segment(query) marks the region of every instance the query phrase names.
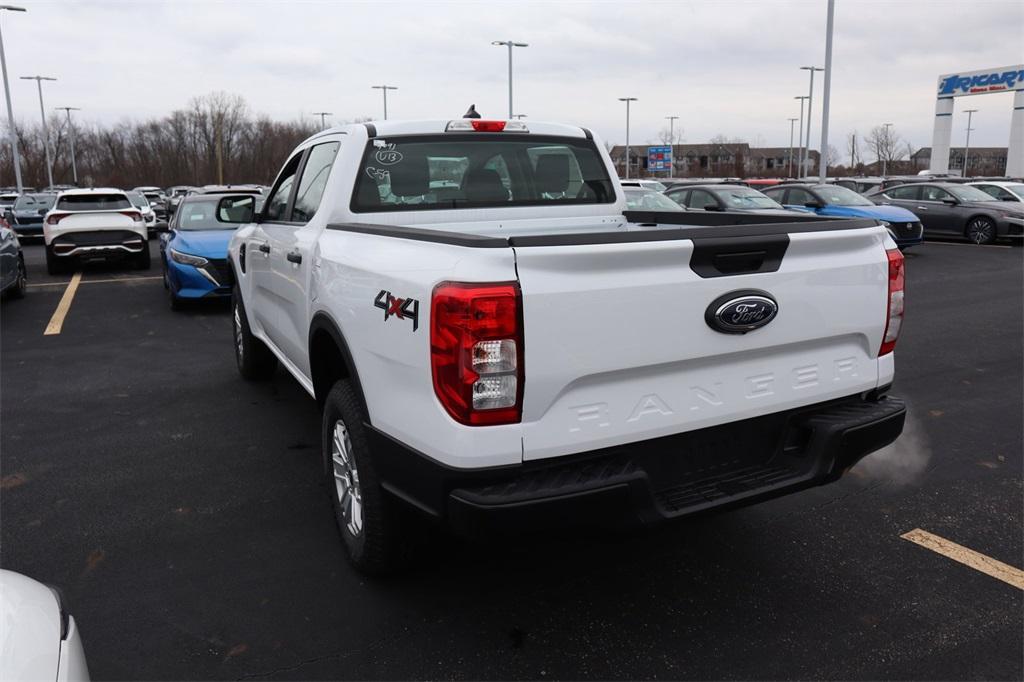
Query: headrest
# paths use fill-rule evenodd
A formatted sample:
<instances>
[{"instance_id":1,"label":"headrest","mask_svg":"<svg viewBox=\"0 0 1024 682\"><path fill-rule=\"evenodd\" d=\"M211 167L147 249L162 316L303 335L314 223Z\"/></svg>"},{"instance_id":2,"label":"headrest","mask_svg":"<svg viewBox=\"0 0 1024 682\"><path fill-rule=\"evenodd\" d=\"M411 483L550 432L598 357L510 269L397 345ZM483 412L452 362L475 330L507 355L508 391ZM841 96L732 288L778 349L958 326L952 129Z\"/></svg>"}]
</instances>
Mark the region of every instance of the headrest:
<instances>
[{"instance_id":1,"label":"headrest","mask_svg":"<svg viewBox=\"0 0 1024 682\"><path fill-rule=\"evenodd\" d=\"M535 181L540 192L556 194L563 193L567 190L569 181L569 160L567 156L559 154L545 154L538 157L535 172Z\"/></svg>"},{"instance_id":2,"label":"headrest","mask_svg":"<svg viewBox=\"0 0 1024 682\"><path fill-rule=\"evenodd\" d=\"M467 172L463 180L462 187L466 200L472 202L482 202L509 201L509 192L501 181L499 174L495 170L479 168Z\"/></svg>"},{"instance_id":3,"label":"headrest","mask_svg":"<svg viewBox=\"0 0 1024 682\"><path fill-rule=\"evenodd\" d=\"M402 161L389 168L391 192L396 195L403 197L419 196L429 193L429 168L426 156L412 155L406 155Z\"/></svg>"}]
</instances>

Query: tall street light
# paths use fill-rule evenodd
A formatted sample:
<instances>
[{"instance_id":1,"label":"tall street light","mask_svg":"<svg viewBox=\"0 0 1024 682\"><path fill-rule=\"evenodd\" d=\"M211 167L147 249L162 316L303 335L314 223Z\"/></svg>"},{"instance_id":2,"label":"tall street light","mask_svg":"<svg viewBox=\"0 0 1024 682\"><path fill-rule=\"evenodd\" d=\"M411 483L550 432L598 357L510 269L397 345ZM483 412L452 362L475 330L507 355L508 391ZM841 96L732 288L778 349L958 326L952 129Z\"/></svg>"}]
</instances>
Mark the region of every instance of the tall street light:
<instances>
[{"instance_id":1,"label":"tall street light","mask_svg":"<svg viewBox=\"0 0 1024 682\"><path fill-rule=\"evenodd\" d=\"M793 149L794 123L799 119L795 118L789 118L788 120L791 125L789 149L789 154L787 158L788 168L787 176L791 177L793 165L792 160Z\"/></svg>"},{"instance_id":2,"label":"tall street light","mask_svg":"<svg viewBox=\"0 0 1024 682\"><path fill-rule=\"evenodd\" d=\"M377 89L382 90L383 96L383 102L384 120L387 120L387 94L388 90L395 90L399 89L395 86L383 85L377 86L371 86L372 89Z\"/></svg>"},{"instance_id":3,"label":"tall street light","mask_svg":"<svg viewBox=\"0 0 1024 682\"><path fill-rule=\"evenodd\" d=\"M12 106L9 88L5 54L3 45L2 32L0 32L0 67L2 67L2 71L8 118L10 141L17 189L19 194L23 191L23 187L17 143L17 137L13 120ZM0 5L0 10L14 11L19 12L26 12L25 8L8 5Z\"/></svg>"},{"instance_id":4,"label":"tall street light","mask_svg":"<svg viewBox=\"0 0 1024 682\"><path fill-rule=\"evenodd\" d=\"M50 153L48 129L47 127L41 85L42 81L56 81L56 78L39 76L32 76L20 77L24 80L36 80L38 90L42 123L43 129L44 145L46 157L47 171L49 186L53 187L52 166L51 153Z\"/></svg>"},{"instance_id":5,"label":"tall street light","mask_svg":"<svg viewBox=\"0 0 1024 682\"><path fill-rule=\"evenodd\" d=\"M832 47L834 16L834 0L828 0L827 9L826 44L822 122L819 171L819 183L825 184L828 161L828 134L831 79Z\"/></svg>"},{"instance_id":6,"label":"tall street light","mask_svg":"<svg viewBox=\"0 0 1024 682\"><path fill-rule=\"evenodd\" d=\"M963 170L963 177L968 177L968 157L970 145L970 134L973 129L971 126L972 115L979 110L973 109L964 111L968 114L968 122L966 132L966 139L964 159Z\"/></svg>"},{"instance_id":7,"label":"tall street light","mask_svg":"<svg viewBox=\"0 0 1024 682\"><path fill-rule=\"evenodd\" d=\"M55 110L62 110L66 112L69 130L70 148L73 177L73 184L78 187L78 179L76 163L75 144L75 134L71 118L70 111L80 111L80 108L72 107L56 107Z\"/></svg>"},{"instance_id":8,"label":"tall street light","mask_svg":"<svg viewBox=\"0 0 1024 682\"><path fill-rule=\"evenodd\" d=\"M801 158L801 166L803 167L809 159L811 132L812 122L813 92L814 76L815 72L823 71L823 68L811 66L801 66L799 70L809 70L810 80L807 109L806 145L801 145L805 147ZM801 137L803 137L803 131L801 131Z\"/></svg>"},{"instance_id":9,"label":"tall street light","mask_svg":"<svg viewBox=\"0 0 1024 682\"><path fill-rule=\"evenodd\" d=\"M626 103L626 130L625 153L625 178L629 180L630 174L629 162L630 150L629 140L630 122L630 103L638 99L634 97L621 97L617 99Z\"/></svg>"},{"instance_id":10,"label":"tall street light","mask_svg":"<svg viewBox=\"0 0 1024 682\"><path fill-rule=\"evenodd\" d=\"M800 112L799 125L800 139L798 142L798 166L796 176L798 179L803 171L803 136L804 104L804 100L808 100L808 96L795 96L794 99L800 100Z\"/></svg>"},{"instance_id":11,"label":"tall street light","mask_svg":"<svg viewBox=\"0 0 1024 682\"><path fill-rule=\"evenodd\" d=\"M509 113L509 119L512 119L514 114L513 103L513 47L527 47L528 44L509 40L505 41L492 41L492 45L499 46L508 46L508 65Z\"/></svg>"},{"instance_id":12,"label":"tall street light","mask_svg":"<svg viewBox=\"0 0 1024 682\"><path fill-rule=\"evenodd\" d=\"M311 115L320 116L321 120L321 126L323 130L327 128L325 120L326 120L326 116L334 115L332 112L311 112Z\"/></svg>"},{"instance_id":13,"label":"tall street light","mask_svg":"<svg viewBox=\"0 0 1024 682\"><path fill-rule=\"evenodd\" d=\"M670 124L670 131L669 142L672 152L670 159L670 177L674 177L674 157L675 159L674 148L675 143L674 134L674 121L680 117L678 116L666 116L665 118L669 120Z\"/></svg>"},{"instance_id":14,"label":"tall street light","mask_svg":"<svg viewBox=\"0 0 1024 682\"><path fill-rule=\"evenodd\" d=\"M878 151L881 151L883 156L882 160L883 164L882 171L882 175L884 178L887 174L887 159L890 153L889 128L893 126L893 123L883 123L883 133L882 148Z\"/></svg>"}]
</instances>

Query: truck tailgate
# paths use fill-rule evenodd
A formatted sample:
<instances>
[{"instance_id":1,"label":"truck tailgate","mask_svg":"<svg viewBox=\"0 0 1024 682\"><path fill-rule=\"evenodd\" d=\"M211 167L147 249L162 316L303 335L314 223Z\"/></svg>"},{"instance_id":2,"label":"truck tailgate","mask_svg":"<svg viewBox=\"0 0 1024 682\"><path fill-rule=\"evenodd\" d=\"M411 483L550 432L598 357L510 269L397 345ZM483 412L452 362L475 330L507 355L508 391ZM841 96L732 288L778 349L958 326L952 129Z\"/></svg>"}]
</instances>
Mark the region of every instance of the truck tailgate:
<instances>
[{"instance_id":1,"label":"truck tailgate","mask_svg":"<svg viewBox=\"0 0 1024 682\"><path fill-rule=\"evenodd\" d=\"M552 245L515 245L517 270L523 295L525 387L523 409L524 459L537 459L592 450L745 419L875 389L879 379L877 355L886 322L888 276L884 227L807 231L738 240L729 247L723 238ZM768 325L743 334L726 334L711 328L704 316L710 305L727 293L753 289L768 292L778 304L778 314ZM732 252L771 251L781 243L781 261L744 266L742 253L737 262L717 260ZM714 270L724 262L725 273Z\"/></svg>"}]
</instances>

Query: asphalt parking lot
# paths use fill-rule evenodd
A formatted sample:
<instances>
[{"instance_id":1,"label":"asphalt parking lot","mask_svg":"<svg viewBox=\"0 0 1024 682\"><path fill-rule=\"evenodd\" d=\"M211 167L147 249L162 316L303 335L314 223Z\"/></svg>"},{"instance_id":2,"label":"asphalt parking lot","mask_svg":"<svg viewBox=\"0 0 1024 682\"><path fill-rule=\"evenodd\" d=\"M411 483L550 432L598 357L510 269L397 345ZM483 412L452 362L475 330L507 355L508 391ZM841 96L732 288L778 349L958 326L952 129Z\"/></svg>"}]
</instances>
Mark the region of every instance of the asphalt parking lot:
<instances>
[{"instance_id":1,"label":"asphalt parking lot","mask_svg":"<svg viewBox=\"0 0 1024 682\"><path fill-rule=\"evenodd\" d=\"M247 384L235 372L227 305L199 305L175 314L167 305L156 262L148 273L101 266L86 269L54 332L54 318L70 277L47 277L39 244L25 246L31 288L25 300L2 303L0 344L2 566L62 587L80 628L94 679L690 678L694 679L1021 679L1024 674L1024 546L1022 542L1022 326L1024 266L1021 249L930 242L908 253L907 320L897 353L896 394L908 399L912 415L901 441L862 463L839 483L764 504L636 534L602 533L475 543L435 537L406 574L383 582L363 579L347 566L320 474L317 406L283 370L266 384Z\"/></svg>"}]
</instances>

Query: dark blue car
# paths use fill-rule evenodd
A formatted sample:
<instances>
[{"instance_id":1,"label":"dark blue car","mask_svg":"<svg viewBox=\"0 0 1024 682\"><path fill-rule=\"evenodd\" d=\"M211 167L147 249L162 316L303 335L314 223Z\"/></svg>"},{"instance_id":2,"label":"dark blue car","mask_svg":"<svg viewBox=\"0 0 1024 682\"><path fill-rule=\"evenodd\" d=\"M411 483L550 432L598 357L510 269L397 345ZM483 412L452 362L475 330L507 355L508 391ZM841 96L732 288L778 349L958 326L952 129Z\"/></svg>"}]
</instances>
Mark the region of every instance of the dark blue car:
<instances>
[{"instance_id":1,"label":"dark blue car","mask_svg":"<svg viewBox=\"0 0 1024 682\"><path fill-rule=\"evenodd\" d=\"M165 289L167 289L172 310L180 308L183 299L201 299L230 297L234 281L227 258L227 246L234 232L240 224L252 221L254 199L251 195L217 195L191 195L182 199L165 233L161 234L160 247Z\"/></svg>"},{"instance_id":2,"label":"dark blue car","mask_svg":"<svg viewBox=\"0 0 1024 682\"><path fill-rule=\"evenodd\" d=\"M902 250L921 243L923 239L923 226L917 215L903 208L892 206L879 206L863 196L847 188L836 185L808 184L784 184L765 189L764 193L790 209L813 212L819 215L833 217L861 217L877 219L886 225L898 247Z\"/></svg>"},{"instance_id":3,"label":"dark blue car","mask_svg":"<svg viewBox=\"0 0 1024 682\"><path fill-rule=\"evenodd\" d=\"M52 208L57 195L53 193L32 193L19 196L8 210L6 218L10 226L20 236L43 236L43 220L46 213Z\"/></svg>"}]
</instances>

